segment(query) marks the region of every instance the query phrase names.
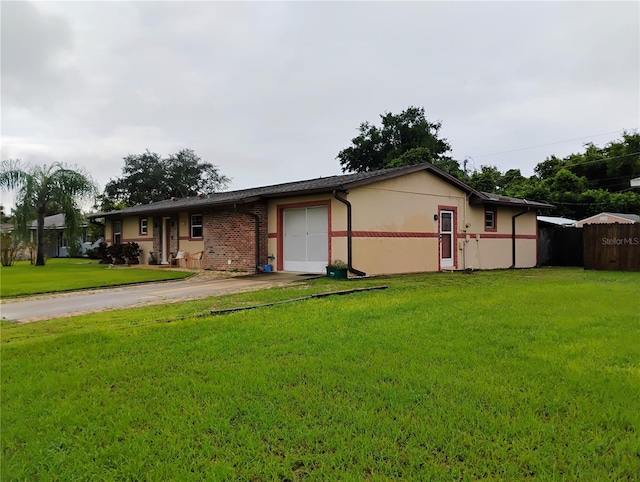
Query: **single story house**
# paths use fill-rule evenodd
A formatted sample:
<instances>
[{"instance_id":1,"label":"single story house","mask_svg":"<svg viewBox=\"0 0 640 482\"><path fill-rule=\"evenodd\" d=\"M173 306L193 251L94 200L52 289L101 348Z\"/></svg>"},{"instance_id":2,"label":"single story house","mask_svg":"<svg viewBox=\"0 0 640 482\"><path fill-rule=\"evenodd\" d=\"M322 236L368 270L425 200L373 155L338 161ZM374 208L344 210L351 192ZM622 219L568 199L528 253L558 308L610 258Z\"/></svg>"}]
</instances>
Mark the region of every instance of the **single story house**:
<instances>
[{"instance_id":1,"label":"single story house","mask_svg":"<svg viewBox=\"0 0 640 482\"><path fill-rule=\"evenodd\" d=\"M576 227L582 227L586 224L612 224L616 223L623 224L632 224L640 222L640 216L636 214L615 213L604 212L591 216L576 222Z\"/></svg>"},{"instance_id":2,"label":"single story house","mask_svg":"<svg viewBox=\"0 0 640 482\"><path fill-rule=\"evenodd\" d=\"M537 233L536 210L554 207L544 203L506 197L478 191L429 163L418 165L336 176L184 198L176 198L109 212L94 213L89 218L104 218L106 243L137 242L143 250L141 262L148 262L151 251L159 263L167 264L177 252L202 253L201 267L205 269L255 271L257 267L271 264L274 271L322 273L330 262L339 259L347 263L352 273L357 275L519 267L534 267L537 262Z\"/></svg>"},{"instance_id":3,"label":"single story house","mask_svg":"<svg viewBox=\"0 0 640 482\"><path fill-rule=\"evenodd\" d=\"M69 257L69 245L66 233L65 215L61 213L54 215L44 217L44 250L47 257ZM80 254L84 255L87 249L96 248L101 240L93 243L88 240L88 227L86 223L81 224L81 232L79 241L80 247ZM30 226L30 239L33 243L37 242L37 220L33 220Z\"/></svg>"}]
</instances>

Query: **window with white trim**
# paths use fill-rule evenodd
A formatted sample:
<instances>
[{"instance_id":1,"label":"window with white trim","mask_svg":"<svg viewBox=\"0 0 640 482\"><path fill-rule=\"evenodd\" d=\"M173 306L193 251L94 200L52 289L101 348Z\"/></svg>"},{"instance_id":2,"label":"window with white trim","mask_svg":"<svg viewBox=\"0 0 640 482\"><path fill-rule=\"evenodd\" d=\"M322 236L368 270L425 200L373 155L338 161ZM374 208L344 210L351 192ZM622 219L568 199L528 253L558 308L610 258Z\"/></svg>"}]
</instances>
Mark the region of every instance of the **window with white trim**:
<instances>
[{"instance_id":1,"label":"window with white trim","mask_svg":"<svg viewBox=\"0 0 640 482\"><path fill-rule=\"evenodd\" d=\"M495 230L496 228L495 216L495 212L496 211L487 209L486 211L485 209L485 230Z\"/></svg>"},{"instance_id":2,"label":"window with white trim","mask_svg":"<svg viewBox=\"0 0 640 482\"><path fill-rule=\"evenodd\" d=\"M191 216L190 231L190 238L202 238L203 234L203 226L202 222L203 220L201 214L195 214Z\"/></svg>"},{"instance_id":3,"label":"window with white trim","mask_svg":"<svg viewBox=\"0 0 640 482\"><path fill-rule=\"evenodd\" d=\"M148 233L148 218L140 218L140 234L143 235L147 235Z\"/></svg>"}]
</instances>

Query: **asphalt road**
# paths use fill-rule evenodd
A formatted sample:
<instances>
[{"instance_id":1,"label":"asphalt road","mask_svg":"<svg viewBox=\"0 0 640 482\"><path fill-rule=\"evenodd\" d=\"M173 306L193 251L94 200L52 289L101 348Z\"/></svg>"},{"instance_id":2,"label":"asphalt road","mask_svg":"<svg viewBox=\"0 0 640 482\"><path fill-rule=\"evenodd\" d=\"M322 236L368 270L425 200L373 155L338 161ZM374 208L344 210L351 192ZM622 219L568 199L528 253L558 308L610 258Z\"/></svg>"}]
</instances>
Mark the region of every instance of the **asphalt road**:
<instances>
[{"instance_id":1,"label":"asphalt road","mask_svg":"<svg viewBox=\"0 0 640 482\"><path fill-rule=\"evenodd\" d=\"M22 323L76 315L85 313L137 306L154 305L177 302L283 285L311 278L314 275L303 275L295 273L267 273L219 279L209 279L205 276L195 276L189 279L94 290L87 290L15 299L3 300L0 306L0 316L6 320Z\"/></svg>"}]
</instances>

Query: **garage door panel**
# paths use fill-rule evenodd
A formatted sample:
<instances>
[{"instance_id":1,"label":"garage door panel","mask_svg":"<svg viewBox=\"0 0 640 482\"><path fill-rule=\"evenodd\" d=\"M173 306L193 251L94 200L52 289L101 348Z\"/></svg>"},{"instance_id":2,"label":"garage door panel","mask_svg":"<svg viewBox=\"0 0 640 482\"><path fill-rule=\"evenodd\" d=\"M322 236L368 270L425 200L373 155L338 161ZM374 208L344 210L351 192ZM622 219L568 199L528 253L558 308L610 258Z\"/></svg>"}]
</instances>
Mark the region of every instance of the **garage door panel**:
<instances>
[{"instance_id":1,"label":"garage door panel","mask_svg":"<svg viewBox=\"0 0 640 482\"><path fill-rule=\"evenodd\" d=\"M312 261L322 261L326 262L328 259L328 249L327 238L326 234L324 235L309 235L307 238L307 260Z\"/></svg>"},{"instance_id":2,"label":"garage door panel","mask_svg":"<svg viewBox=\"0 0 640 482\"><path fill-rule=\"evenodd\" d=\"M328 208L324 206L314 206L316 207L289 209L284 211L284 243L283 247L284 253L284 269L290 271L324 272L328 259Z\"/></svg>"},{"instance_id":3,"label":"garage door panel","mask_svg":"<svg viewBox=\"0 0 640 482\"><path fill-rule=\"evenodd\" d=\"M306 214L305 209L292 209L285 211L285 235L295 235L297 234L306 235L307 230L306 225Z\"/></svg>"},{"instance_id":4,"label":"garage door panel","mask_svg":"<svg viewBox=\"0 0 640 482\"><path fill-rule=\"evenodd\" d=\"M317 208L311 208L307 209L307 233L311 234L312 233L314 234L327 233L327 227L328 223L327 216L327 208L323 207L319 207Z\"/></svg>"},{"instance_id":5,"label":"garage door panel","mask_svg":"<svg viewBox=\"0 0 640 482\"><path fill-rule=\"evenodd\" d=\"M285 259L292 261L306 261L306 235L289 235L285 237L284 249L286 254Z\"/></svg>"}]
</instances>

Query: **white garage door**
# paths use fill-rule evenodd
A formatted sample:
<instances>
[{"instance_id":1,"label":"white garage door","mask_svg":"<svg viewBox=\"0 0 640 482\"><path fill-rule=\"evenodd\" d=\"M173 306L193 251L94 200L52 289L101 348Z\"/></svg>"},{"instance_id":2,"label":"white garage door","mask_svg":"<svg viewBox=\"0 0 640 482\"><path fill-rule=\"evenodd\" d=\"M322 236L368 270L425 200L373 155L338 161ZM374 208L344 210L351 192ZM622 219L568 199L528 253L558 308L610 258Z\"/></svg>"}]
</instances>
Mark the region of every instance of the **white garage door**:
<instances>
[{"instance_id":1,"label":"white garage door","mask_svg":"<svg viewBox=\"0 0 640 482\"><path fill-rule=\"evenodd\" d=\"M328 210L326 206L291 209L284 210L284 270L315 273L324 273L328 260Z\"/></svg>"}]
</instances>

